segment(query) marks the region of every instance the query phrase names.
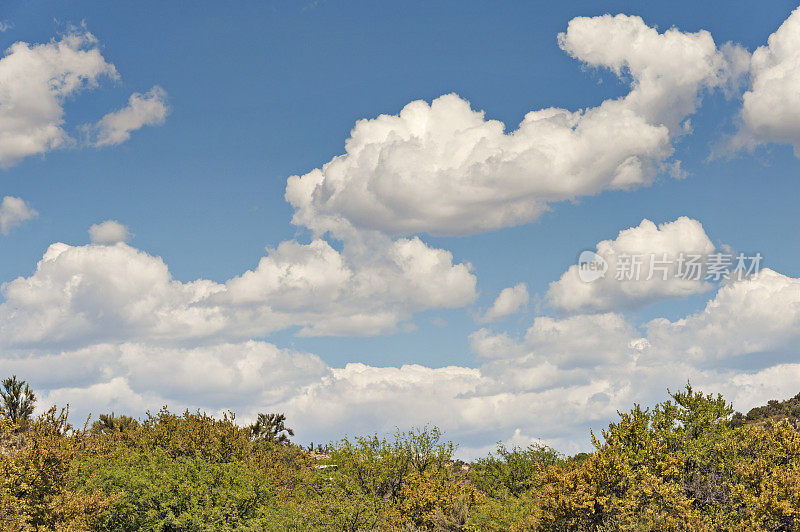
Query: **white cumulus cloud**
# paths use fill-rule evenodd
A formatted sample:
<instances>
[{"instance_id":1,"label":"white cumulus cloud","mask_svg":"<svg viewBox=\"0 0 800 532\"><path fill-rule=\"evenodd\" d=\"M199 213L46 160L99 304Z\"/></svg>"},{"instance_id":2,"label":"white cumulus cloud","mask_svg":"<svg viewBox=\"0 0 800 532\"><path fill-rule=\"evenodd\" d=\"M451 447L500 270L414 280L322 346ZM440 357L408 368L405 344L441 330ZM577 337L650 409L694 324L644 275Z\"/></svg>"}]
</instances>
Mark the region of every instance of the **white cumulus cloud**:
<instances>
[{"instance_id":1,"label":"white cumulus cloud","mask_svg":"<svg viewBox=\"0 0 800 532\"><path fill-rule=\"evenodd\" d=\"M294 397L297 391L331 375L331 370L315 355L278 348L266 342L248 341L240 343L224 343L192 348L167 347L136 343L100 344L78 350L49 353L27 353L24 357L0 359L0 373L21 375L51 390L43 398L44 403L68 403L83 414L91 412L97 415L113 409L141 413L148 409L157 409L165 403L176 409L200 405L215 412L228 406L242 413ZM55 363L61 369L57 372L51 371Z\"/></svg>"},{"instance_id":2,"label":"white cumulus cloud","mask_svg":"<svg viewBox=\"0 0 800 532\"><path fill-rule=\"evenodd\" d=\"M714 298L710 300L702 311L673 322L662 318L654 320L648 324L648 338L663 356L684 357L695 360L712 361L742 355L781 350L794 344L800 337L800 279L792 278L764 268L754 277L732 281L721 287Z\"/></svg>"},{"instance_id":3,"label":"white cumulus cloud","mask_svg":"<svg viewBox=\"0 0 800 532\"><path fill-rule=\"evenodd\" d=\"M701 255L703 264L707 255L714 252L715 248L699 221L682 216L675 221L657 225L646 219L638 226L621 231L615 240L603 240L597 244L595 252L607 263L608 269L602 277L587 283L581 279L579 265L573 265L556 281L550 284L547 296L554 308L570 312L599 312L636 308L660 299L692 295L709 290L713 286L705 280L705 269L700 276L689 275L686 265L692 255Z\"/></svg>"},{"instance_id":4,"label":"white cumulus cloud","mask_svg":"<svg viewBox=\"0 0 800 532\"><path fill-rule=\"evenodd\" d=\"M760 47L753 53L750 64L750 88L743 96L742 117L742 129L733 140L734 148L751 148L758 144L770 142L791 144L800 158L800 8L797 8L769 38L766 45Z\"/></svg>"},{"instance_id":5,"label":"white cumulus cloud","mask_svg":"<svg viewBox=\"0 0 800 532\"><path fill-rule=\"evenodd\" d=\"M505 125L471 108L470 103L451 93L429 103L419 100L406 105L400 113L357 122L345 144L345 153L304 175L290 177L285 196L295 209L294 222L320 232L345 234L353 229L371 229L393 234L470 234L528 222L538 217L550 203L596 193L608 189L625 189L650 183L660 171L678 168L668 161L673 152L671 141L683 132L682 121L694 112L702 91L725 85L738 71L739 49L728 45L719 50L708 32L687 33L672 29L660 33L635 16L574 18L559 39L560 48L588 65L631 75L631 90L625 97L605 101L597 107L576 111L552 108L529 112L515 131L505 132Z\"/></svg>"},{"instance_id":6,"label":"white cumulus cloud","mask_svg":"<svg viewBox=\"0 0 800 532\"><path fill-rule=\"evenodd\" d=\"M75 246L58 243L51 245L31 276L18 278L1 286L5 300L0 306L0 346L60 344L81 346L110 341L184 342L192 339L223 340L256 337L297 325L303 335L349 335L364 336L394 332L399 323L410 319L415 312L435 308L457 308L470 303L475 297L475 278L468 264L454 264L452 253L427 246L420 238L372 241L368 247L347 244L341 253L322 240L314 240L308 245L289 240L268 253L255 268L222 284L202 279L184 283L173 279L164 261L123 243L128 229L114 221L92 227L93 245Z\"/></svg>"},{"instance_id":7,"label":"white cumulus cloud","mask_svg":"<svg viewBox=\"0 0 800 532\"><path fill-rule=\"evenodd\" d=\"M113 64L107 62L101 54L94 36L87 32L73 32L43 45L18 42L9 47L0 61L0 167L9 167L25 157L46 152L69 144L74 141L63 128L63 101L81 90L96 86L100 77L118 78L117 72Z\"/></svg>"}]
</instances>

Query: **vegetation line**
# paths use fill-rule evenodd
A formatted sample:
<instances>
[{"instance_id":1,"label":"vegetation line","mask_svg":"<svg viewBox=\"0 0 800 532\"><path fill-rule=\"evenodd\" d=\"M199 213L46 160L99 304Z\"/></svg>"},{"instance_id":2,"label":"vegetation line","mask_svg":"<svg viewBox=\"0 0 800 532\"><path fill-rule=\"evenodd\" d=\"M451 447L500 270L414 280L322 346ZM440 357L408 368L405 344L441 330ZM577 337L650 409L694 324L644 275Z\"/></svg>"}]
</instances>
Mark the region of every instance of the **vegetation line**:
<instances>
[{"instance_id":1,"label":"vegetation line","mask_svg":"<svg viewBox=\"0 0 800 532\"><path fill-rule=\"evenodd\" d=\"M232 413L216 418L201 412L171 413L166 407L139 420L125 415L103 414L90 427L76 428L68 423L68 410L53 408L34 420L35 393L15 376L2 381L0 408L0 528L4 531L52 530L167 531L232 530L388 530L471 531L494 530L800 530L800 435L797 430L800 395L785 402L773 401L744 415L734 412L721 396L706 395L688 386L651 410L635 405L593 438L594 452L568 457L542 445L508 448L500 443L494 453L468 464L454 459L455 446L438 428L428 426L387 436L359 436L306 449L290 441L294 434L283 414L260 414L252 426L238 426Z\"/></svg>"}]
</instances>

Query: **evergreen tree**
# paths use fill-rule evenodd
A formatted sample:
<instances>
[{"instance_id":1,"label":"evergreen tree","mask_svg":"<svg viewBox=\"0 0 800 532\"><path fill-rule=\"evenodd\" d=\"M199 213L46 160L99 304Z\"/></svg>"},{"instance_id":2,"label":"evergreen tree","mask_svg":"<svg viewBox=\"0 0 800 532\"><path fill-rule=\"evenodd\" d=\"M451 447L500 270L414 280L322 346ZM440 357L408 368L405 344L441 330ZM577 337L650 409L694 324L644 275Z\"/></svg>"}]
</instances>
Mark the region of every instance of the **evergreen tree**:
<instances>
[{"instance_id":1,"label":"evergreen tree","mask_svg":"<svg viewBox=\"0 0 800 532\"><path fill-rule=\"evenodd\" d=\"M124 415L117 416L113 411L111 414L103 414L99 416L99 420L93 423L91 429L94 434L111 434L117 432L124 432L137 427L138 423L134 418Z\"/></svg>"},{"instance_id":2,"label":"evergreen tree","mask_svg":"<svg viewBox=\"0 0 800 532\"><path fill-rule=\"evenodd\" d=\"M22 380L17 379L16 374L11 377L7 378L2 381L2 389L0 389L0 414L8 418L13 422L19 424L26 423L31 417L33 413L36 401L35 395L26 382Z\"/></svg>"},{"instance_id":3,"label":"evergreen tree","mask_svg":"<svg viewBox=\"0 0 800 532\"><path fill-rule=\"evenodd\" d=\"M289 436L294 436L294 430L285 426L285 422L286 418L284 414L278 414L272 413L268 414L260 413L255 423L250 426L251 439L256 440L262 440L270 443L289 444Z\"/></svg>"}]
</instances>

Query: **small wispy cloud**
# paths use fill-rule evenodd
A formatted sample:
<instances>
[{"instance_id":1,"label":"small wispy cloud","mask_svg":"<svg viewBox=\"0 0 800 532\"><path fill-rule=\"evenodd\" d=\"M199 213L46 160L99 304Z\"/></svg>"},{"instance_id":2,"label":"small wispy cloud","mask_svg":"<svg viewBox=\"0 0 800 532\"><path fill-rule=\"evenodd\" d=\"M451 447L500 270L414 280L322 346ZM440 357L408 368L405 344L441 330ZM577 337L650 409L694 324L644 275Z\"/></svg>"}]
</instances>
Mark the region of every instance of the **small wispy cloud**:
<instances>
[{"instance_id":1,"label":"small wispy cloud","mask_svg":"<svg viewBox=\"0 0 800 532\"><path fill-rule=\"evenodd\" d=\"M155 86L145 94L135 93L130 96L128 105L116 111L107 114L95 124L84 126L90 144L96 147L121 144L129 139L132 132L146 126L163 125L169 110L166 100L166 92L160 86Z\"/></svg>"},{"instance_id":2,"label":"small wispy cloud","mask_svg":"<svg viewBox=\"0 0 800 532\"><path fill-rule=\"evenodd\" d=\"M24 222L38 216L38 212L29 206L25 201L17 197L5 196L0 203L0 232L4 235L8 235L12 229L20 225Z\"/></svg>"},{"instance_id":3,"label":"small wispy cloud","mask_svg":"<svg viewBox=\"0 0 800 532\"><path fill-rule=\"evenodd\" d=\"M325 2L325 0L312 0L306 4L301 8L301 12L307 12L315 9Z\"/></svg>"},{"instance_id":4,"label":"small wispy cloud","mask_svg":"<svg viewBox=\"0 0 800 532\"><path fill-rule=\"evenodd\" d=\"M514 286L503 289L494 302L491 308L481 317L477 321L481 323L486 323L504 320L510 316L519 312L528 304L530 298L526 283L520 283Z\"/></svg>"}]
</instances>

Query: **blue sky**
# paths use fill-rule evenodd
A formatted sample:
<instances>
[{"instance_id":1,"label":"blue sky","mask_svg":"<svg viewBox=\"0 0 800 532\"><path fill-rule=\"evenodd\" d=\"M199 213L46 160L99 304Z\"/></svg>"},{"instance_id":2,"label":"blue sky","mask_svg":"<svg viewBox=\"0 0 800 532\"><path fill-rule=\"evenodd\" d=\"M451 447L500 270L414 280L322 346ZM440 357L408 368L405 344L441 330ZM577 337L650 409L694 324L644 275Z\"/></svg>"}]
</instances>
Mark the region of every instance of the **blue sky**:
<instances>
[{"instance_id":1,"label":"blue sky","mask_svg":"<svg viewBox=\"0 0 800 532\"><path fill-rule=\"evenodd\" d=\"M28 2L5 7L0 16L10 27L0 35L2 46L55 42L66 34L92 32L104 60L115 67L120 79L99 79L99 85L63 98L64 130L75 144L27 156L0 170L0 197L20 198L39 214L0 236L0 282L36 278L37 263L52 243L87 246L89 226L116 219L133 233L126 246L163 259L175 281L209 280L220 285L257 267L265 252L288 240L305 245L314 240L314 228L290 223L295 209L284 198L288 176L308 174L342 153L356 120L398 114L407 103L455 93L513 132L529 111L551 107L574 111L626 96L632 77L588 65L560 48L557 38L574 18L620 13L638 17L661 33L673 27L687 34L707 29L718 47L729 40L751 54L788 19L796 5L790 2L751 3L517 2L503 4L442 2L344 3L329 1L312 2L200 3L189 9L176 3ZM428 368L452 366L491 373L470 335L481 329L525 344L524 335L537 317L568 319L573 314L548 300L548 287L574 264L579 253L647 219L661 225L685 217L699 221L712 245L763 255L767 266L790 280L800 276L796 203L800 163L788 141L760 133L753 149L711 159L711 151L742 129L742 94L753 87L754 69L740 75L737 86L700 89L697 111L688 113L692 133L671 136L669 143L686 176L675 180L663 168L652 174L653 183L628 190L605 189L551 202L543 215L460 236L438 228L381 234L390 239L420 237L429 248L452 252L452 265L469 263L475 280L474 296L439 304L386 300L385 309L403 309L396 328L374 334L357 331L312 337L298 335L305 321L220 333L225 342L255 341L319 357L324 372L358 362L371 368L415 364ZM205 400L201 384L171 395L163 375L151 376L152 384L137 390L133 375L105 368L96 382L60 380L44 374L23 375L24 362L79 350L131 345L198 350L223 339L207 338L193 342L133 331L129 322L115 324L119 335L62 342L53 336L22 342L0 328L0 346L8 353L0 366L28 378L53 400L92 396L91 386L126 381L129 395L104 394L85 402L140 411L158 401L213 410L227 407L223 400ZM165 121L132 129L130 139L116 145L93 147L80 128L124 107L132 93L146 93L156 85L164 90ZM659 317L673 322L703 309L717 288L680 297L649 296L645 304L609 303L603 309L623 317L639 335L648 336L643 325ZM729 369L736 366L752 376L774 367L742 356L789 363L792 357L781 354L790 332L776 330L775 342L747 353L707 355L695 362L699 379L715 384L738 382ZM499 438L543 438L568 450L586 444L577 434L606 420L601 412L560 433L553 426L539 431L521 419L498 425ZM531 297L527 305L496 323L476 323L502 290L524 282ZM353 415L368 409L367 421L344 423L345 430L386 430L381 421L403 401L400 394L391 409L369 401L348 404ZM259 403L246 405L244 415L274 406L304 415L299 400L288 391L276 398L253 393ZM448 429L476 450L492 443L492 437L471 426L467 415ZM664 385L652 395L617 383L609 408L663 397ZM605 371L618 375L618 366L585 366L586 376L569 376L557 389L570 397L581 378L594 383ZM741 395L740 404L798 392L788 388L756 387ZM30 309L3 291L9 332ZM339 430L298 420L303 437L337 437ZM321 236L337 251L343 251L341 234ZM396 424L429 422L421 415L398 419ZM504 390L504 377L494 375L492 384L475 384ZM328 391L318 401L338 402L338 391ZM82 311L88 321L109 315ZM314 384L299 379L295 391ZM544 393L544 383L524 392ZM382 386L394 387L391 375Z\"/></svg>"}]
</instances>

